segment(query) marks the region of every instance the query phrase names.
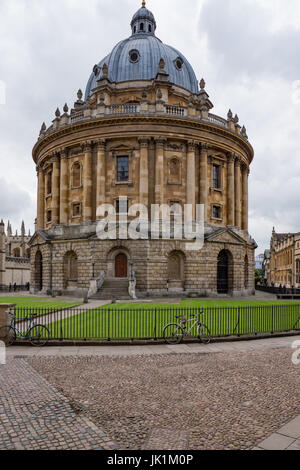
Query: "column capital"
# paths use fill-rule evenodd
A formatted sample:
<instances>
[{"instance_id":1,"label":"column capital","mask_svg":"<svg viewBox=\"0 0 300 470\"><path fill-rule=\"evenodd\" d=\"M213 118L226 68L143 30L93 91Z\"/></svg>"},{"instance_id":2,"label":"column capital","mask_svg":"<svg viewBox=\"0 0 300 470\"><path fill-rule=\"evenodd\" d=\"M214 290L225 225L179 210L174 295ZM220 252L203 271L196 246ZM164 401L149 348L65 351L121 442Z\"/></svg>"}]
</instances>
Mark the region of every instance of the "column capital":
<instances>
[{"instance_id":1,"label":"column capital","mask_svg":"<svg viewBox=\"0 0 300 470\"><path fill-rule=\"evenodd\" d=\"M206 152L211 149L212 149L212 147L209 143L205 142L200 142L200 145L201 151Z\"/></svg>"},{"instance_id":2,"label":"column capital","mask_svg":"<svg viewBox=\"0 0 300 470\"><path fill-rule=\"evenodd\" d=\"M90 152L92 151L92 147L93 143L92 141L86 141L81 143L81 147L83 152Z\"/></svg>"},{"instance_id":3,"label":"column capital","mask_svg":"<svg viewBox=\"0 0 300 470\"><path fill-rule=\"evenodd\" d=\"M191 141L187 141L187 144L188 152L192 152L195 151L196 147L198 144L198 142L193 140L189 140Z\"/></svg>"},{"instance_id":4,"label":"column capital","mask_svg":"<svg viewBox=\"0 0 300 470\"><path fill-rule=\"evenodd\" d=\"M236 168L241 168L242 166L242 162L240 158L235 154L235 164Z\"/></svg>"},{"instance_id":5,"label":"column capital","mask_svg":"<svg viewBox=\"0 0 300 470\"><path fill-rule=\"evenodd\" d=\"M97 144L97 149L100 150L105 150L106 148L106 140L104 139L100 139L96 141L95 142L96 146Z\"/></svg>"},{"instance_id":6,"label":"column capital","mask_svg":"<svg viewBox=\"0 0 300 470\"><path fill-rule=\"evenodd\" d=\"M166 145L167 139L160 137L156 138L154 138L156 145L157 148L164 148L165 143Z\"/></svg>"},{"instance_id":7,"label":"column capital","mask_svg":"<svg viewBox=\"0 0 300 470\"><path fill-rule=\"evenodd\" d=\"M138 141L139 143L141 148L148 148L150 140L148 137L142 136L139 139L138 137Z\"/></svg>"},{"instance_id":8,"label":"column capital","mask_svg":"<svg viewBox=\"0 0 300 470\"><path fill-rule=\"evenodd\" d=\"M231 153L228 153L227 158L228 163L234 163L235 159L235 155L232 151Z\"/></svg>"},{"instance_id":9,"label":"column capital","mask_svg":"<svg viewBox=\"0 0 300 470\"><path fill-rule=\"evenodd\" d=\"M62 159L67 158L68 154L68 148L66 147L61 147L59 150L61 160Z\"/></svg>"}]
</instances>

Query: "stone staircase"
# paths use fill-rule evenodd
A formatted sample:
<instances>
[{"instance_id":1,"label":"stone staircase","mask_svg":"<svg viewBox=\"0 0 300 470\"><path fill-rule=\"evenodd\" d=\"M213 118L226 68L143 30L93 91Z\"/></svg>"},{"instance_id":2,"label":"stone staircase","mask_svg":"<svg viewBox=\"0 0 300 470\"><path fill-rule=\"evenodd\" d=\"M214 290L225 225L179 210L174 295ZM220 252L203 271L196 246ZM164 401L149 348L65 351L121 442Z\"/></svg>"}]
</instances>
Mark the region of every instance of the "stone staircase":
<instances>
[{"instance_id":1,"label":"stone staircase","mask_svg":"<svg viewBox=\"0 0 300 470\"><path fill-rule=\"evenodd\" d=\"M110 279L105 279L105 280L100 290L94 295L90 298L93 300L132 300L128 293L129 281L128 279L119 279L114 278Z\"/></svg>"}]
</instances>

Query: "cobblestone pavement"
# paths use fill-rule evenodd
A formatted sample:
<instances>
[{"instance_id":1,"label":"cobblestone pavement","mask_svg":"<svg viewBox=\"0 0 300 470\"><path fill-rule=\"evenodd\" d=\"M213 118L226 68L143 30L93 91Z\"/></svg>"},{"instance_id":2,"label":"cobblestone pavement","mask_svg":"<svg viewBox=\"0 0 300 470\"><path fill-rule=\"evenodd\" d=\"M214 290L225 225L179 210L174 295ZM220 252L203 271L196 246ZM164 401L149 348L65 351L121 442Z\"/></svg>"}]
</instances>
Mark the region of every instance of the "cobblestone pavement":
<instances>
[{"instance_id":1,"label":"cobblestone pavement","mask_svg":"<svg viewBox=\"0 0 300 470\"><path fill-rule=\"evenodd\" d=\"M0 364L0 450L59 450L116 449L115 444L108 436L85 416L79 416L77 411L72 408L67 398L54 388L27 363L23 360L10 358L5 366Z\"/></svg>"},{"instance_id":2,"label":"cobblestone pavement","mask_svg":"<svg viewBox=\"0 0 300 470\"><path fill-rule=\"evenodd\" d=\"M158 447L162 450L183 449L253 449L300 413L300 367L292 364L291 338L290 346L279 349L266 349L212 352L205 354L167 354L143 356L105 357L74 356L70 357L27 357L27 361L54 386L63 392L80 414L88 418L105 431L121 449L145 449Z\"/></svg>"}]
</instances>

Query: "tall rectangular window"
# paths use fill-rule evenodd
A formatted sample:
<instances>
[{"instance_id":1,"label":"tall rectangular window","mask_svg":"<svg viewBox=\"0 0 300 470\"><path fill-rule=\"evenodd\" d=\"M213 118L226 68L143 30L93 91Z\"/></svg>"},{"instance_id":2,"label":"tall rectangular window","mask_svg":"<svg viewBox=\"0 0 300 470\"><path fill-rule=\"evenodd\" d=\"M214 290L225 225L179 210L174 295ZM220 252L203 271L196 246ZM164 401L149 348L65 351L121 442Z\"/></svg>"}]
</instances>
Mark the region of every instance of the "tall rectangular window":
<instances>
[{"instance_id":1,"label":"tall rectangular window","mask_svg":"<svg viewBox=\"0 0 300 470\"><path fill-rule=\"evenodd\" d=\"M129 157L127 156L121 156L117 158L117 181L120 182L127 182L129 179Z\"/></svg>"},{"instance_id":2,"label":"tall rectangular window","mask_svg":"<svg viewBox=\"0 0 300 470\"><path fill-rule=\"evenodd\" d=\"M220 176L220 168L222 168L218 165L213 165L213 188L216 189L220 189L221 185Z\"/></svg>"}]
</instances>

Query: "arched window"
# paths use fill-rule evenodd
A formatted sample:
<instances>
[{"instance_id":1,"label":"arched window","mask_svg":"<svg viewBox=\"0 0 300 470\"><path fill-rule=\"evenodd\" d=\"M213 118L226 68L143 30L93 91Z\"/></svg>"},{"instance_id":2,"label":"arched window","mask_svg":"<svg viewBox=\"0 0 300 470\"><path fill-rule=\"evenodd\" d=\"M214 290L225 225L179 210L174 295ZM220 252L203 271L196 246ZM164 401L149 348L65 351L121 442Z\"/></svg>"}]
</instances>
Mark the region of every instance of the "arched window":
<instances>
[{"instance_id":1,"label":"arched window","mask_svg":"<svg viewBox=\"0 0 300 470\"><path fill-rule=\"evenodd\" d=\"M151 33L152 32L152 28L150 24L148 27L148 31Z\"/></svg>"},{"instance_id":2,"label":"arched window","mask_svg":"<svg viewBox=\"0 0 300 470\"><path fill-rule=\"evenodd\" d=\"M70 251L65 254L64 259L64 270L65 286L66 288L71 284L75 284L78 280L78 259L76 254L74 251Z\"/></svg>"},{"instance_id":3,"label":"arched window","mask_svg":"<svg viewBox=\"0 0 300 470\"><path fill-rule=\"evenodd\" d=\"M72 186L73 188L77 188L81 186L81 164L78 162L77 162L73 164L72 169Z\"/></svg>"},{"instance_id":4,"label":"arched window","mask_svg":"<svg viewBox=\"0 0 300 470\"><path fill-rule=\"evenodd\" d=\"M140 31L144 31L144 23L140 23Z\"/></svg>"},{"instance_id":5,"label":"arched window","mask_svg":"<svg viewBox=\"0 0 300 470\"><path fill-rule=\"evenodd\" d=\"M42 291L43 287L43 259L41 251L37 251L35 258L34 275L35 285L35 289L38 291Z\"/></svg>"},{"instance_id":6,"label":"arched window","mask_svg":"<svg viewBox=\"0 0 300 470\"><path fill-rule=\"evenodd\" d=\"M169 281L182 281L183 279L183 257L182 253L176 251L171 253L170 254L168 258L168 277Z\"/></svg>"}]
</instances>

